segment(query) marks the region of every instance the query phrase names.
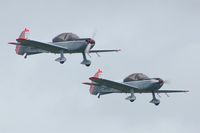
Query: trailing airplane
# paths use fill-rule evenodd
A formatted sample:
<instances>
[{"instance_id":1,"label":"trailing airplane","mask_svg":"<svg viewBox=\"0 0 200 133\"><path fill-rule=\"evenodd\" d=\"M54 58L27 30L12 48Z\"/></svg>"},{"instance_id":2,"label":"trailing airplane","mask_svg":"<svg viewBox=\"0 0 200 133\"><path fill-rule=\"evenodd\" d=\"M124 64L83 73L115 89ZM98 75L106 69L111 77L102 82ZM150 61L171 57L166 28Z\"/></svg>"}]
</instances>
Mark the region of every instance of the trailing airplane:
<instances>
[{"instance_id":1,"label":"trailing airplane","mask_svg":"<svg viewBox=\"0 0 200 133\"><path fill-rule=\"evenodd\" d=\"M24 58L27 58L28 55L31 55L43 53L51 53L60 54L60 57L54 60L61 63L62 65L66 60L66 59L64 55L66 53L72 54L77 53L82 53L83 57L83 61L80 63L90 67L91 63L91 61L86 58L86 54L94 53L107 52L117 52L121 50L92 50L92 49L95 45L95 40L94 40L91 38L80 38L76 35L72 33L62 33L58 35L52 39L52 42L47 43L28 39L28 36L30 32L29 29L25 28L20 35L18 39L15 40L18 42L9 42L9 44L17 45L16 46L16 54L20 55L24 55Z\"/></svg>"},{"instance_id":2,"label":"trailing airplane","mask_svg":"<svg viewBox=\"0 0 200 133\"><path fill-rule=\"evenodd\" d=\"M102 71L99 69L96 74L92 77L88 78L92 81L91 83L87 82L82 83L90 86L90 94L94 95L98 95L98 99L102 95L114 93L128 93L132 94L125 99L128 100L131 102L135 101L136 99L135 93L152 93L152 95L153 99L149 102L159 106L160 103L160 100L156 98L155 93L159 94L160 93L172 93L185 92L189 92L186 90L160 90L160 89L163 85L165 82L163 79L159 78L150 78L145 75L141 73L135 73L128 76L124 79L122 83L117 82L105 79L99 78L100 74L102 74Z\"/></svg>"}]
</instances>

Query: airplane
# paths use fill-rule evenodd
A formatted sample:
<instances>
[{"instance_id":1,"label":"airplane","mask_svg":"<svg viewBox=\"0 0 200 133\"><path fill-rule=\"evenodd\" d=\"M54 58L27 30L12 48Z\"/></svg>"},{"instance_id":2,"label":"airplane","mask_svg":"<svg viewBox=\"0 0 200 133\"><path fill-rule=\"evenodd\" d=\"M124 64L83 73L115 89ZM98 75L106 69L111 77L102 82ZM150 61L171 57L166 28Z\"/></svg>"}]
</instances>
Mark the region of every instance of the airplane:
<instances>
[{"instance_id":1,"label":"airplane","mask_svg":"<svg viewBox=\"0 0 200 133\"><path fill-rule=\"evenodd\" d=\"M86 54L88 55L91 53L96 53L98 56L98 53L103 52L117 52L121 50L92 50L92 49L95 45L95 40L94 40L91 38L79 38L76 34L70 33L62 33L58 35L52 39L52 42L46 43L38 41L28 39L28 36L30 33L29 29L25 28L20 35L18 39L15 40L18 42L10 42L7 44L11 44L16 45L16 49L15 50L17 55L24 55L25 60L29 54L30 55L31 55L43 53L51 53L60 54L60 57L54 60L61 63L62 65L66 60L66 59L64 55L66 53L72 54L75 53L82 53L83 57L83 61L80 63L87 66L89 66L91 65L91 61L86 58Z\"/></svg>"},{"instance_id":2,"label":"airplane","mask_svg":"<svg viewBox=\"0 0 200 133\"><path fill-rule=\"evenodd\" d=\"M124 79L122 83L117 82L101 78L98 77L102 74L102 72L99 68L98 70L94 76L89 78L92 81L90 82L84 82L83 84L91 86L89 90L91 95L98 95L98 99L102 95L114 93L128 93L132 94L125 99L128 100L131 102L135 101L136 99L135 93L152 93L152 95L153 99L149 102L159 106L160 103L160 100L156 98L155 94L163 93L167 94L168 93L189 92L186 90L160 90L160 89L163 85L165 82L163 79L159 78L150 78L145 75L146 74L140 73L134 73L128 76Z\"/></svg>"}]
</instances>

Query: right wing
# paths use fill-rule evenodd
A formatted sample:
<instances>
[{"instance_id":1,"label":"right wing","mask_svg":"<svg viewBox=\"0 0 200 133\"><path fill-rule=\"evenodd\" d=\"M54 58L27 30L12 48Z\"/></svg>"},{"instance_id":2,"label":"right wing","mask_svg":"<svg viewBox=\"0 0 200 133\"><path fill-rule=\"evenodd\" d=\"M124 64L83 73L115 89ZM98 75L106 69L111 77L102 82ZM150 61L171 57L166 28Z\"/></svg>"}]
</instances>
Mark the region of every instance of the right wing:
<instances>
[{"instance_id":1,"label":"right wing","mask_svg":"<svg viewBox=\"0 0 200 133\"><path fill-rule=\"evenodd\" d=\"M50 44L51 43L45 43L32 40L21 39L17 39L18 43L19 42L21 43L18 45L29 46L27 47L32 47L44 50L50 52L55 53L59 53L60 51L67 52L68 50L68 49L62 46Z\"/></svg>"},{"instance_id":2,"label":"right wing","mask_svg":"<svg viewBox=\"0 0 200 133\"><path fill-rule=\"evenodd\" d=\"M107 52L117 52L122 50L90 50L90 53L94 53Z\"/></svg>"},{"instance_id":3,"label":"right wing","mask_svg":"<svg viewBox=\"0 0 200 133\"><path fill-rule=\"evenodd\" d=\"M159 93L173 93L186 92L190 92L186 90L158 90L154 92Z\"/></svg>"},{"instance_id":4,"label":"right wing","mask_svg":"<svg viewBox=\"0 0 200 133\"><path fill-rule=\"evenodd\" d=\"M128 92L126 93L130 92L131 89L138 90L138 88L124 84L113 81L112 81L105 79L98 78L94 77L92 77L88 79L90 79L90 80L99 84L100 85L106 86L111 88L119 90L123 92Z\"/></svg>"}]
</instances>

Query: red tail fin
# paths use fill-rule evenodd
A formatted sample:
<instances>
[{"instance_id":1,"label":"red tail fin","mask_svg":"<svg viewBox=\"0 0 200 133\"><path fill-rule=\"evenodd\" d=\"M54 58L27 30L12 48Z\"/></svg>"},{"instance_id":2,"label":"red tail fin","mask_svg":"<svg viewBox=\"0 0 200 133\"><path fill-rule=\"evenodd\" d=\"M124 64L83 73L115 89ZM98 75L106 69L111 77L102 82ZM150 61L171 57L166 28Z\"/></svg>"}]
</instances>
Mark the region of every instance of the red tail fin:
<instances>
[{"instance_id":1,"label":"red tail fin","mask_svg":"<svg viewBox=\"0 0 200 133\"><path fill-rule=\"evenodd\" d=\"M18 39L28 39L29 33L30 33L29 29L25 28L21 33Z\"/></svg>"},{"instance_id":2,"label":"red tail fin","mask_svg":"<svg viewBox=\"0 0 200 133\"><path fill-rule=\"evenodd\" d=\"M98 70L93 77L99 78L99 77L102 73L102 72L99 68ZM94 93L95 86L93 85L91 85L89 90L90 92L90 94L94 94L93 91ZM92 83L93 83L93 82L92 81Z\"/></svg>"},{"instance_id":3,"label":"red tail fin","mask_svg":"<svg viewBox=\"0 0 200 133\"><path fill-rule=\"evenodd\" d=\"M25 28L21 33L18 39L17 38L17 42L19 40L27 40L30 32L29 33L29 29ZM20 50L21 52L21 49L22 46L21 45L17 45L15 50L16 52L16 54L21 54Z\"/></svg>"},{"instance_id":4,"label":"red tail fin","mask_svg":"<svg viewBox=\"0 0 200 133\"><path fill-rule=\"evenodd\" d=\"M102 72L99 68L98 70L93 77L99 78L99 77L102 73Z\"/></svg>"}]
</instances>

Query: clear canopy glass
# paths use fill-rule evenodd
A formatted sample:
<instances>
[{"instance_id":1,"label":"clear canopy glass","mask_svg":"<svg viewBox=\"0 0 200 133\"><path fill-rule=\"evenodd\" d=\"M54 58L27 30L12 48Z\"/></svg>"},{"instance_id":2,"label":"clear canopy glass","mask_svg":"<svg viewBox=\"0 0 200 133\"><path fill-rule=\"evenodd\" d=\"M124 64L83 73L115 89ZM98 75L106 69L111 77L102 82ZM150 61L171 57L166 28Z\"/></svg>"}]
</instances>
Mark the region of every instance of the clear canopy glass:
<instances>
[{"instance_id":1,"label":"clear canopy glass","mask_svg":"<svg viewBox=\"0 0 200 133\"><path fill-rule=\"evenodd\" d=\"M72 41L80 38L75 34L71 33L62 33L58 35L52 39L52 42L59 42L68 41Z\"/></svg>"}]
</instances>

